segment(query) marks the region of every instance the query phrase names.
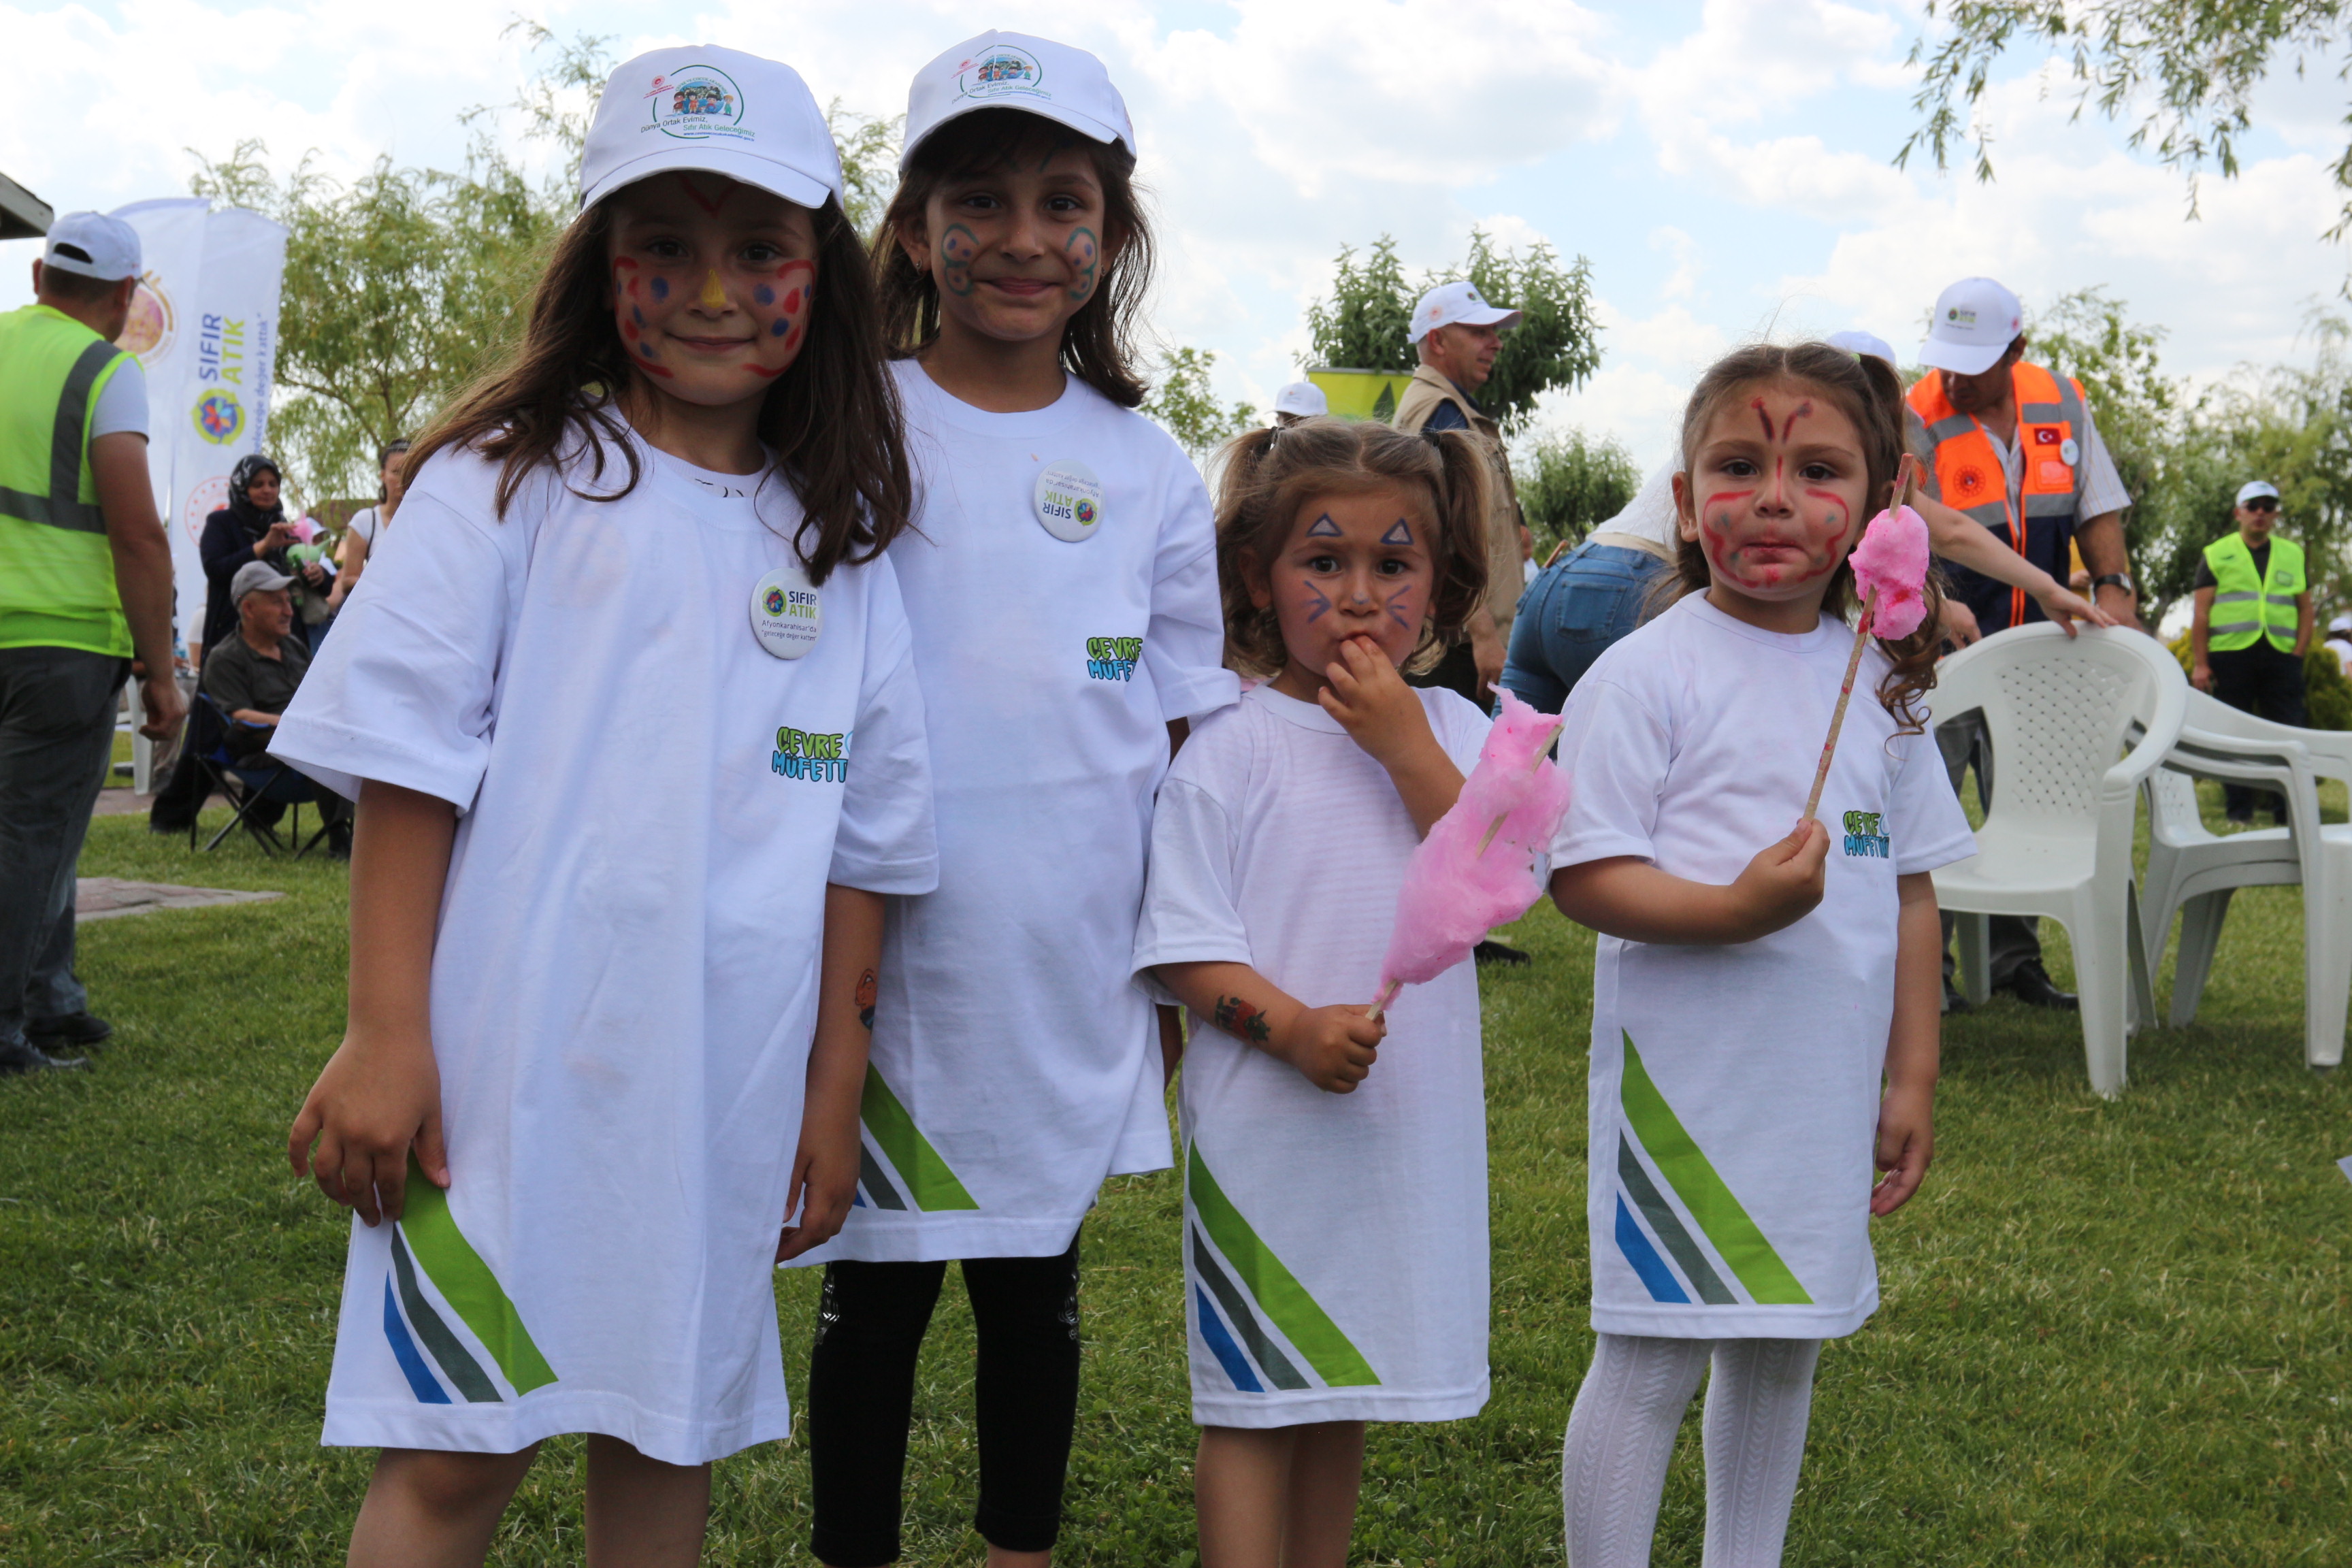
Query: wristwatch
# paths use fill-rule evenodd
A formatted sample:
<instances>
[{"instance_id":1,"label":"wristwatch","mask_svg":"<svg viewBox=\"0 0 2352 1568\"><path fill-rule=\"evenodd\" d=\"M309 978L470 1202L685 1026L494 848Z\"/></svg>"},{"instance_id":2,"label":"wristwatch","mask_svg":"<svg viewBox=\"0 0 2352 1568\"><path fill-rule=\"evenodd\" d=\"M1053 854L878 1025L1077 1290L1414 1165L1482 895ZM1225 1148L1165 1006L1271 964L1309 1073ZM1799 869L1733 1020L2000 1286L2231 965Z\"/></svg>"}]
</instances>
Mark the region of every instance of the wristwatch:
<instances>
[{"instance_id":1,"label":"wristwatch","mask_svg":"<svg viewBox=\"0 0 2352 1568\"><path fill-rule=\"evenodd\" d=\"M2108 585L2118 586L2128 595L2137 597L2137 588L2129 573L2113 573L2095 576L2093 583L2095 592L2097 587Z\"/></svg>"}]
</instances>

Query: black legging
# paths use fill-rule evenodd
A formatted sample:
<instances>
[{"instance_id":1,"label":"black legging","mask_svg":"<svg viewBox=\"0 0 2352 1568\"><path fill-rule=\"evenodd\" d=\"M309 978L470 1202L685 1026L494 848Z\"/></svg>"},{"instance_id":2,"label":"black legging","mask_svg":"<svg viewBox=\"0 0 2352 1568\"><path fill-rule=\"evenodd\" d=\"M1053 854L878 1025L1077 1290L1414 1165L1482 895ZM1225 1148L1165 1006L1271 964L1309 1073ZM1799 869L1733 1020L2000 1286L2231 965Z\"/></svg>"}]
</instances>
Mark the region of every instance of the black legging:
<instances>
[{"instance_id":1,"label":"black legging","mask_svg":"<svg viewBox=\"0 0 2352 1568\"><path fill-rule=\"evenodd\" d=\"M811 1552L830 1568L880 1568L899 1557L902 1485L919 1350L944 1279L946 1263L837 1262L827 1266L810 1366L808 1400L814 1519ZM978 1332L976 1402L982 1481L975 1526L989 1543L1011 1552L1043 1552L1055 1544L1076 1411L1080 1356L1076 1243L1059 1257L964 1259L961 1268Z\"/></svg>"}]
</instances>

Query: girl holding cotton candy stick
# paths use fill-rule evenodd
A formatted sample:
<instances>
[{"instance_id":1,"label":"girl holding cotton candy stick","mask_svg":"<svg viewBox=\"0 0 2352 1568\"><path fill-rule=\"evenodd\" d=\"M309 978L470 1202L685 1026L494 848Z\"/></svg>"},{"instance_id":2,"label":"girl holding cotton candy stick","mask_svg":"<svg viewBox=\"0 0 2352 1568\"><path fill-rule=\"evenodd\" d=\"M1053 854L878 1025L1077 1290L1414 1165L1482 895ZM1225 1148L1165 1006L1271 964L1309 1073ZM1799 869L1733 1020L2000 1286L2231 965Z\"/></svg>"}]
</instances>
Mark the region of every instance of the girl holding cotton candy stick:
<instances>
[{"instance_id":1,"label":"girl holding cotton candy stick","mask_svg":"<svg viewBox=\"0 0 2352 1568\"><path fill-rule=\"evenodd\" d=\"M1203 1426L1195 1479L1203 1568L1339 1567L1346 1562L1368 1420L1453 1420L1476 1414L1487 1395L1486 1196L1477 975L1467 962L1402 991L1377 1019L1371 1010L1409 859L1462 794L1490 728L1485 715L1453 692L1408 687L1399 668L1437 657L1478 606L1485 585L1483 458L1466 433L1410 436L1382 425L1318 418L1243 437L1229 448L1218 513L1219 562L1231 661L1265 682L1197 727L1159 792L1135 968L1191 1008L1197 1024L1181 1081L1186 1295L1194 1419Z\"/></svg>"},{"instance_id":2,"label":"girl holding cotton candy stick","mask_svg":"<svg viewBox=\"0 0 2352 1568\"><path fill-rule=\"evenodd\" d=\"M1679 599L1596 662L1566 707L1560 754L1571 773L1571 798L1552 849L1551 893L1564 912L1600 931L1591 1057L1589 1194L1595 1356L1568 1426L1563 1478L1569 1560L1580 1568L1644 1565L1675 1430L1703 1376L1707 1378L1707 1561L1778 1563L1791 1506L1822 1342L1856 1331L1878 1304L1868 1224L1908 1200L1928 1166L1938 1045L1937 917L1930 871L1975 849L1916 704L1933 682L1937 589L1932 576L1906 578L1906 603L1853 662L1854 547L1869 515L1887 506L1903 449L1901 386L1889 366L1818 343L1742 348L1708 371L1688 402L1677 478ZM1819 820L1799 816L1848 669L1858 690L1832 757Z\"/></svg>"}]
</instances>

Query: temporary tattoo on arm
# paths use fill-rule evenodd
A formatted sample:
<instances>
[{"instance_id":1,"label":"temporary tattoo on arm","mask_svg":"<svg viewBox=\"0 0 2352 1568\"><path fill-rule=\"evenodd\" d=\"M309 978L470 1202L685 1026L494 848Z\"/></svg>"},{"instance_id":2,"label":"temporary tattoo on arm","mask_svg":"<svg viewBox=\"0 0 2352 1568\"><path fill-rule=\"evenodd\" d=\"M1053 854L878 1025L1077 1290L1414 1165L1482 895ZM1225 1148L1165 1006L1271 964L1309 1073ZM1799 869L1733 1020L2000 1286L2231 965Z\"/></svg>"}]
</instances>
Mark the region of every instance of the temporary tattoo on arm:
<instances>
[{"instance_id":1,"label":"temporary tattoo on arm","mask_svg":"<svg viewBox=\"0 0 2352 1568\"><path fill-rule=\"evenodd\" d=\"M869 1032L873 1026L878 990L877 973L872 968L862 971L855 989L855 999L859 1010L859 1021Z\"/></svg>"},{"instance_id":2,"label":"temporary tattoo on arm","mask_svg":"<svg viewBox=\"0 0 2352 1568\"><path fill-rule=\"evenodd\" d=\"M1381 537L1380 543L1385 546L1401 547L1410 547L1415 542L1406 520L1401 518Z\"/></svg>"},{"instance_id":3,"label":"temporary tattoo on arm","mask_svg":"<svg viewBox=\"0 0 2352 1568\"><path fill-rule=\"evenodd\" d=\"M970 294L972 288L971 269L980 248L976 235L965 225L952 223L943 233L940 243L942 285L948 291L960 297Z\"/></svg>"},{"instance_id":4,"label":"temporary tattoo on arm","mask_svg":"<svg viewBox=\"0 0 2352 1568\"><path fill-rule=\"evenodd\" d=\"M1343 532L1327 512L1318 517L1305 531L1305 537L1315 538L1340 538Z\"/></svg>"},{"instance_id":5,"label":"temporary tattoo on arm","mask_svg":"<svg viewBox=\"0 0 2352 1568\"><path fill-rule=\"evenodd\" d=\"M1096 280L1099 249L1097 237L1091 229L1081 227L1075 230L1066 246L1066 256L1074 268L1074 277L1068 291L1071 300L1084 300L1093 291Z\"/></svg>"},{"instance_id":6,"label":"temporary tattoo on arm","mask_svg":"<svg viewBox=\"0 0 2352 1568\"><path fill-rule=\"evenodd\" d=\"M1253 1045L1264 1047L1270 1037L1270 1027L1262 1010L1237 996L1220 995L1215 1001L1212 1021L1221 1029Z\"/></svg>"}]
</instances>

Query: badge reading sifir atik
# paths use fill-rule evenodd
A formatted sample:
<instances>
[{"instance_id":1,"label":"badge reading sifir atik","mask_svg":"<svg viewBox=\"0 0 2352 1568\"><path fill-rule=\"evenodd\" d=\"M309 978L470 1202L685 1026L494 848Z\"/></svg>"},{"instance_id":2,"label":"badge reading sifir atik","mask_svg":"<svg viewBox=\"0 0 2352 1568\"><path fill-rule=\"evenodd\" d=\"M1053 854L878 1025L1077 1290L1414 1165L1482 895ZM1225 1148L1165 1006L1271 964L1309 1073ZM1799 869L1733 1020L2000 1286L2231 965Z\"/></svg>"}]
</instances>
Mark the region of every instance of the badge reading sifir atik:
<instances>
[{"instance_id":1,"label":"badge reading sifir atik","mask_svg":"<svg viewBox=\"0 0 2352 1568\"><path fill-rule=\"evenodd\" d=\"M755 589L751 605L751 626L763 650L779 658L795 660L804 656L818 641L822 629L822 604L819 593L796 567L781 567L763 577Z\"/></svg>"},{"instance_id":2,"label":"badge reading sifir atik","mask_svg":"<svg viewBox=\"0 0 2352 1568\"><path fill-rule=\"evenodd\" d=\"M1080 542L1095 535L1103 518L1102 485L1088 466L1074 460L1063 460L1048 465L1037 477L1033 501L1038 521L1049 534L1064 542Z\"/></svg>"}]
</instances>

